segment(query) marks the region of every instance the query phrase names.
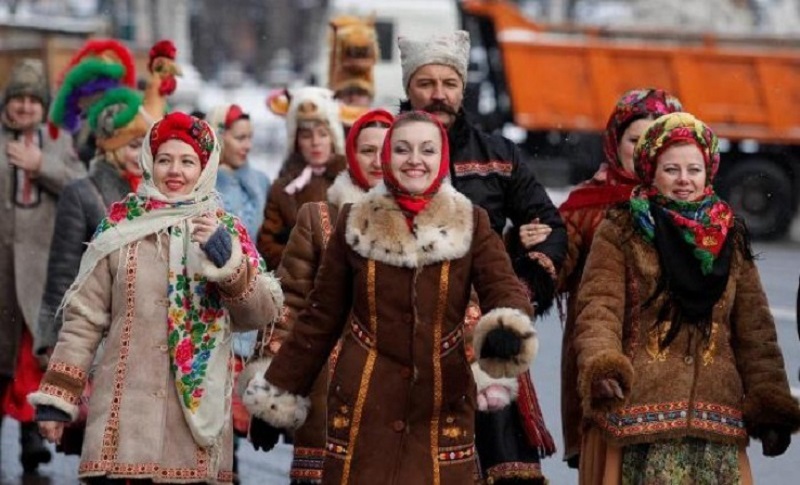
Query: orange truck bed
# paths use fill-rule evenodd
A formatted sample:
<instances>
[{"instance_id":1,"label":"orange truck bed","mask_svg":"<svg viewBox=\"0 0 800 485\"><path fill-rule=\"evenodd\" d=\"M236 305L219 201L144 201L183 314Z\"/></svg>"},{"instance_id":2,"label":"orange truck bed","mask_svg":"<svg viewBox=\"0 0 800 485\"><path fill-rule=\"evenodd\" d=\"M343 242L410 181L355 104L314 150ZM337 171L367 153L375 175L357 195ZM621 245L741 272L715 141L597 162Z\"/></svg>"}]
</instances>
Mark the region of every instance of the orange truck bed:
<instances>
[{"instance_id":1,"label":"orange truck bed","mask_svg":"<svg viewBox=\"0 0 800 485\"><path fill-rule=\"evenodd\" d=\"M464 0L461 5L467 14L492 18L502 55L506 85L511 100L514 123L527 130L592 131L602 130L617 98L628 89L644 87L660 87L678 96L685 108L713 127L719 136L733 140L751 139L763 143L798 145L800 141L800 39L787 39L681 34L673 32L614 30L540 25L526 18L508 1Z\"/></svg>"}]
</instances>

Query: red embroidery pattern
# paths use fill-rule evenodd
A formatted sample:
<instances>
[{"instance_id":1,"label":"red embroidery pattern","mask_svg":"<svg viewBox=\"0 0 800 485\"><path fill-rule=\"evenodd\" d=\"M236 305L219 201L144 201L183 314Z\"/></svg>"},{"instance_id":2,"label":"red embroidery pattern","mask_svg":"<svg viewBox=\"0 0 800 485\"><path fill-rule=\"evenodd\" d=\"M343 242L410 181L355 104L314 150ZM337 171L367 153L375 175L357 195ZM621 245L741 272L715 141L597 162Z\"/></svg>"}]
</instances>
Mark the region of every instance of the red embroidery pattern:
<instances>
[{"instance_id":1,"label":"red embroidery pattern","mask_svg":"<svg viewBox=\"0 0 800 485\"><path fill-rule=\"evenodd\" d=\"M39 390L44 394L56 397L63 400L69 404L77 406L80 404L80 395L71 392L61 387L49 384L42 383Z\"/></svg>"},{"instance_id":2,"label":"red embroidery pattern","mask_svg":"<svg viewBox=\"0 0 800 485\"><path fill-rule=\"evenodd\" d=\"M127 369L127 360L129 355L133 321L135 313L136 281L136 275L138 267L138 255L139 241L129 245L126 256L126 311L125 320L120 340L120 350L115 373L113 393L108 421L104 431L102 445L102 461L110 467L117 458L118 446L120 413L121 403Z\"/></svg>"},{"instance_id":3,"label":"red embroidery pattern","mask_svg":"<svg viewBox=\"0 0 800 485\"><path fill-rule=\"evenodd\" d=\"M233 274L223 280L222 285L226 286L234 284L239 278L242 272L246 269L248 265L248 261L246 258L242 258L242 260L238 267L235 270Z\"/></svg>"},{"instance_id":4,"label":"red embroidery pattern","mask_svg":"<svg viewBox=\"0 0 800 485\"><path fill-rule=\"evenodd\" d=\"M653 404L628 407L617 413L611 413L598 417L598 425L614 436L619 438L664 432L680 429L698 429L710 431L731 437L746 437L747 433L745 429L741 411L727 406L698 402L691 407L687 401Z\"/></svg>"},{"instance_id":5,"label":"red embroidery pattern","mask_svg":"<svg viewBox=\"0 0 800 485\"><path fill-rule=\"evenodd\" d=\"M143 477L176 480L208 480L208 456L204 451L198 448L195 454L197 466L196 468L165 468L156 463L142 463L138 464L120 463L105 461L83 461L79 467L79 477L107 475L123 477ZM232 483L234 474L230 471L221 471L218 475L218 480L223 483Z\"/></svg>"},{"instance_id":6,"label":"red embroidery pattern","mask_svg":"<svg viewBox=\"0 0 800 485\"><path fill-rule=\"evenodd\" d=\"M548 256L543 253L534 251L528 253L528 257L532 260L536 261L542 268L546 270L553 280L557 280L558 278L556 270L554 265L552 261Z\"/></svg>"},{"instance_id":7,"label":"red embroidery pattern","mask_svg":"<svg viewBox=\"0 0 800 485\"><path fill-rule=\"evenodd\" d=\"M358 343L367 350L373 349L375 343L375 339L371 332L361 326L357 319L353 316L350 320L351 332L355 339L357 343Z\"/></svg>"},{"instance_id":8,"label":"red embroidery pattern","mask_svg":"<svg viewBox=\"0 0 800 485\"><path fill-rule=\"evenodd\" d=\"M504 177L510 177L513 170L513 166L511 162L496 160L481 162L455 162L454 167L455 175L460 176L475 175L479 176L498 175Z\"/></svg>"},{"instance_id":9,"label":"red embroidery pattern","mask_svg":"<svg viewBox=\"0 0 800 485\"><path fill-rule=\"evenodd\" d=\"M454 447L447 447L439 448L437 456L440 464L444 466L448 465L452 465L468 461L473 460L476 454L474 444L471 444Z\"/></svg>"},{"instance_id":10,"label":"red embroidery pattern","mask_svg":"<svg viewBox=\"0 0 800 485\"><path fill-rule=\"evenodd\" d=\"M321 483L322 477L324 459L326 450L322 448L294 447L294 456L290 473L290 480L297 481L317 483Z\"/></svg>"},{"instance_id":11,"label":"red embroidery pattern","mask_svg":"<svg viewBox=\"0 0 800 485\"><path fill-rule=\"evenodd\" d=\"M78 381L83 382L87 379L87 373L79 367L63 362L53 362L51 361L48 366L48 370L51 371L66 375Z\"/></svg>"}]
</instances>

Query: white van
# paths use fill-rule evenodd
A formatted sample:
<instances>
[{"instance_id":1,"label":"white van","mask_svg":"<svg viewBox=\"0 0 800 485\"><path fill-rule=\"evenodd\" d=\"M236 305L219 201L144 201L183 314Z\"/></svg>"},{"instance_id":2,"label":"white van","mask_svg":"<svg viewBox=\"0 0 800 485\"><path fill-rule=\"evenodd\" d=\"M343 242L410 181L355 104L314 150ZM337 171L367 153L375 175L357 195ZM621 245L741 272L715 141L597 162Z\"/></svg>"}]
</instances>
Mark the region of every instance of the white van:
<instances>
[{"instance_id":1,"label":"white van","mask_svg":"<svg viewBox=\"0 0 800 485\"><path fill-rule=\"evenodd\" d=\"M458 0L331 0L329 6L330 19L339 15L376 16L376 28L380 50L380 57L374 71L376 94L373 106L395 110L400 100L405 98L397 40L398 36L425 37L459 29ZM327 35L322 37L325 46L321 49L317 71L320 85L327 85L329 50Z\"/></svg>"}]
</instances>

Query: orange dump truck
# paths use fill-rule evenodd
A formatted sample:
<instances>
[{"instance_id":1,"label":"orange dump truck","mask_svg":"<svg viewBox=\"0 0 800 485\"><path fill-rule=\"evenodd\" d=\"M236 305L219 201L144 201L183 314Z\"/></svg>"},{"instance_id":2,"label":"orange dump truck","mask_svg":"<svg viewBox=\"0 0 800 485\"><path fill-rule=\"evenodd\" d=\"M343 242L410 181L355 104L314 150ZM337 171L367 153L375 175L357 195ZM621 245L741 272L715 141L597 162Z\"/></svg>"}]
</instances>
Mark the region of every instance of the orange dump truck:
<instances>
[{"instance_id":1,"label":"orange dump truck","mask_svg":"<svg viewBox=\"0 0 800 485\"><path fill-rule=\"evenodd\" d=\"M540 25L522 15L510 1L463 0L461 4L462 22L473 40L467 101L488 129L500 128L510 123L524 130L522 145L539 162L568 164L572 183L590 175L601 159L600 135L617 98L629 88L662 87L680 98L685 109L711 125L722 140L723 160L718 186L720 192L747 221L754 235L765 237L784 235L795 213L800 191L800 39L682 34L674 32Z\"/></svg>"}]
</instances>

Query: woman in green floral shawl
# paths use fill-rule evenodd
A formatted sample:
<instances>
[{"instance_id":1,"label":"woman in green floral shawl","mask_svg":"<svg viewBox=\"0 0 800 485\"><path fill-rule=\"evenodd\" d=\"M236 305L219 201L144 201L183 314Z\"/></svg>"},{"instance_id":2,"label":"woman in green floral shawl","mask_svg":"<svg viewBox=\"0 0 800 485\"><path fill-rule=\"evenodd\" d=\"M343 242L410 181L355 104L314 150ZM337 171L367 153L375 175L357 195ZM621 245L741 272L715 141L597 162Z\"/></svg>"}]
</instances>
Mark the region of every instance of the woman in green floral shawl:
<instances>
[{"instance_id":1,"label":"woman in green floral shawl","mask_svg":"<svg viewBox=\"0 0 800 485\"><path fill-rule=\"evenodd\" d=\"M753 482L745 449L750 437L761 440L765 456L783 455L800 423L800 408L791 395L774 324L742 222L736 220L730 206L716 195L712 186L720 161L717 138L707 125L685 112L660 116L645 130L634 151L634 165L642 184L634 190L628 207L612 210L597 229L578 295L575 346L578 356L579 386L586 423L581 451L580 484L748 484Z\"/></svg>"},{"instance_id":2,"label":"woman in green floral shawl","mask_svg":"<svg viewBox=\"0 0 800 485\"><path fill-rule=\"evenodd\" d=\"M112 206L84 255L78 277L63 300L64 323L47 372L39 390L29 399L36 407L42 433L49 441L59 442L64 423L77 418L82 389L101 340L105 338L104 350L94 371L94 388L89 404L86 435L79 472L81 479L103 483L127 480L185 483L229 482L233 481L230 410L232 386L231 355L231 332L262 329L273 321L284 300L276 279L270 275L241 222L221 208L215 188L220 149L216 136L207 123L182 113L173 113L156 123L147 134L142 151L143 182L138 191Z\"/></svg>"}]
</instances>

